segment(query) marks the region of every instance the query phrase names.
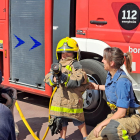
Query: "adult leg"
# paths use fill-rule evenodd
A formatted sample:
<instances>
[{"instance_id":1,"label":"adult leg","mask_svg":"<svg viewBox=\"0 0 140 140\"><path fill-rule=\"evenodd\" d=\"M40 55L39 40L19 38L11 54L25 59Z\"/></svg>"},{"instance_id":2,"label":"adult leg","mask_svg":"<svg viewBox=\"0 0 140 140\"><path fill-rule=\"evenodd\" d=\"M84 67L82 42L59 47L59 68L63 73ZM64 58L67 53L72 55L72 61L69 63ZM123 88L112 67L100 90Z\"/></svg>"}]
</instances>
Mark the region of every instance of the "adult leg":
<instances>
[{"instance_id":1,"label":"adult leg","mask_svg":"<svg viewBox=\"0 0 140 140\"><path fill-rule=\"evenodd\" d=\"M102 130L99 134L99 136L100 137L96 138L93 133L94 129L93 129L87 137L86 140L108 140L107 137L102 137L101 134ZM113 139L112 138L112 140L113 140Z\"/></svg>"},{"instance_id":2,"label":"adult leg","mask_svg":"<svg viewBox=\"0 0 140 140\"><path fill-rule=\"evenodd\" d=\"M129 140L129 136L126 130L123 125L119 122L117 122L122 119L118 119L118 121L115 120L111 120L109 124L107 126L103 128L99 134L99 136L100 137L96 138L95 137L93 134L94 129L89 135L88 134L87 140L125 140L123 139ZM121 120L124 122L125 122L125 120Z\"/></svg>"},{"instance_id":3,"label":"adult leg","mask_svg":"<svg viewBox=\"0 0 140 140\"><path fill-rule=\"evenodd\" d=\"M13 116L10 110L4 105L0 103L0 140L16 140L15 133L15 129Z\"/></svg>"},{"instance_id":4,"label":"adult leg","mask_svg":"<svg viewBox=\"0 0 140 140\"><path fill-rule=\"evenodd\" d=\"M120 140L119 136L118 135L118 129L117 128L119 127L120 123L114 120L111 120L107 126L102 130L101 135L102 137L106 137L105 136L110 140Z\"/></svg>"},{"instance_id":5,"label":"adult leg","mask_svg":"<svg viewBox=\"0 0 140 140\"><path fill-rule=\"evenodd\" d=\"M133 115L130 117L123 118L116 120L111 120L110 122L103 131L102 130L101 136L108 136L106 137L110 140L110 139L114 140L112 139L117 140L122 140L126 139L129 140L131 139L131 135L132 136L139 132L140 130L140 117L137 115Z\"/></svg>"},{"instance_id":6,"label":"adult leg","mask_svg":"<svg viewBox=\"0 0 140 140\"><path fill-rule=\"evenodd\" d=\"M118 134L121 140L123 138L121 137L126 137L130 138L132 136L136 134L140 131L140 116L135 114L135 115L130 116L132 117L122 118L117 120L120 124L118 128L117 127L118 131Z\"/></svg>"},{"instance_id":7,"label":"adult leg","mask_svg":"<svg viewBox=\"0 0 140 140\"><path fill-rule=\"evenodd\" d=\"M87 137L86 140L108 140L106 136L101 136L101 133L105 127L103 127L103 129L99 132L99 136L100 137L96 138L93 133L94 129L93 129ZM113 114L108 114L107 118L105 120L111 117Z\"/></svg>"}]
</instances>

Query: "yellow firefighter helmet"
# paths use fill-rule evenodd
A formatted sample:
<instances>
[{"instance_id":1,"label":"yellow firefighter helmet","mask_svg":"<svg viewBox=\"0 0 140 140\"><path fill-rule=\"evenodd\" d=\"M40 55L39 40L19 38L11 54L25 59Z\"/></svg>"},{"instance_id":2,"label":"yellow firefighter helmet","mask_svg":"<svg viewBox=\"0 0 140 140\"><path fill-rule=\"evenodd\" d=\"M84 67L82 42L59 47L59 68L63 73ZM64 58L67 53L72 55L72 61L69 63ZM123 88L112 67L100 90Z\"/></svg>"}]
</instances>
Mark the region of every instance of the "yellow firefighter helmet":
<instances>
[{"instance_id":1,"label":"yellow firefighter helmet","mask_svg":"<svg viewBox=\"0 0 140 140\"><path fill-rule=\"evenodd\" d=\"M79 60L79 48L78 44L74 39L67 37L62 39L58 42L56 50L56 57L58 61L61 59L61 53L66 52L73 52L74 54L74 58L77 60Z\"/></svg>"}]
</instances>

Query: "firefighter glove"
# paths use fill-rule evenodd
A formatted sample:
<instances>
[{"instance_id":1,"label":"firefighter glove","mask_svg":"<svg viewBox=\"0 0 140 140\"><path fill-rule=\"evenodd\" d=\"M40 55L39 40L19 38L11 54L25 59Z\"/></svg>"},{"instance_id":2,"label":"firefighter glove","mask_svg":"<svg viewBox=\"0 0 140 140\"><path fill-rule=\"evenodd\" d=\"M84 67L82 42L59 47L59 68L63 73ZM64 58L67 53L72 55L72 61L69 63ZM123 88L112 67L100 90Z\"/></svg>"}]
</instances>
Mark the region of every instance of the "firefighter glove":
<instances>
[{"instance_id":1,"label":"firefighter glove","mask_svg":"<svg viewBox=\"0 0 140 140\"><path fill-rule=\"evenodd\" d=\"M56 127L55 118L51 118L49 121L49 125L48 125L51 131L52 137L54 134L54 132Z\"/></svg>"},{"instance_id":2,"label":"firefighter glove","mask_svg":"<svg viewBox=\"0 0 140 140\"><path fill-rule=\"evenodd\" d=\"M60 133L60 132L62 129L62 119L60 118L54 117L56 118L51 118L49 122L49 125L48 125L51 130L52 137L55 133L56 134Z\"/></svg>"},{"instance_id":3,"label":"firefighter glove","mask_svg":"<svg viewBox=\"0 0 140 140\"><path fill-rule=\"evenodd\" d=\"M68 77L67 74L63 73L62 73L60 77L60 84L62 84L66 82Z\"/></svg>"},{"instance_id":4,"label":"firefighter glove","mask_svg":"<svg viewBox=\"0 0 140 140\"><path fill-rule=\"evenodd\" d=\"M57 134L61 132L62 128L62 119L60 118L56 118L56 127L54 133Z\"/></svg>"}]
</instances>

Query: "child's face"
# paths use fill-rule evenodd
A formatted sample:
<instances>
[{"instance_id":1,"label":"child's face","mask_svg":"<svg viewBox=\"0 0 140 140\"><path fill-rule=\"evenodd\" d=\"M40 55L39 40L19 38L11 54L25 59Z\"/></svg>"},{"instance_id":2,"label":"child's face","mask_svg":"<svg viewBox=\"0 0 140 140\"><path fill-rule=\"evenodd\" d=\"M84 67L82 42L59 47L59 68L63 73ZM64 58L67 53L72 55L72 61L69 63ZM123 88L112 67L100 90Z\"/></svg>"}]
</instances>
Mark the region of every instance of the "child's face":
<instances>
[{"instance_id":1,"label":"child's face","mask_svg":"<svg viewBox=\"0 0 140 140\"><path fill-rule=\"evenodd\" d=\"M74 54L70 52L64 52L66 53L62 53L61 57L62 59L66 59L68 57L74 57Z\"/></svg>"}]
</instances>

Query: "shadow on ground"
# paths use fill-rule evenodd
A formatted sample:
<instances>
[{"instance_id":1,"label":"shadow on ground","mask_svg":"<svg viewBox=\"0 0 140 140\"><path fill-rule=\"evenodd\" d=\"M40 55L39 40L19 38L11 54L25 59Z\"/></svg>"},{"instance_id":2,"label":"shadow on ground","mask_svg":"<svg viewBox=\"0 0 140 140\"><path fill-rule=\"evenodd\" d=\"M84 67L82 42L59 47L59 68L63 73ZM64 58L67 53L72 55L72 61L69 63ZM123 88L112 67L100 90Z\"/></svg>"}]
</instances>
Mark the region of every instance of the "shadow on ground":
<instances>
[{"instance_id":1,"label":"shadow on ground","mask_svg":"<svg viewBox=\"0 0 140 140\"><path fill-rule=\"evenodd\" d=\"M37 95L24 92L18 92L18 93L17 97L18 95L18 100L21 101L32 104L44 107L48 108L49 107L49 103L50 99L49 98Z\"/></svg>"},{"instance_id":2,"label":"shadow on ground","mask_svg":"<svg viewBox=\"0 0 140 140\"><path fill-rule=\"evenodd\" d=\"M71 134L66 136L66 140L82 140L83 139L82 135L79 130L78 128L76 131L75 131ZM93 129L93 127L91 126L86 126L87 128L87 134L89 134ZM67 130L68 132L69 130L69 126ZM54 139L57 140L59 139Z\"/></svg>"},{"instance_id":3,"label":"shadow on ground","mask_svg":"<svg viewBox=\"0 0 140 140\"><path fill-rule=\"evenodd\" d=\"M39 137L40 131L44 122L45 124L48 120L48 118L46 117L37 117L35 118L31 118L27 119L27 121L34 132L37 132L36 136ZM30 133L26 127L22 120L19 121L15 123L18 125L19 131L20 132L19 135L18 140L22 140L26 138L26 136L30 134Z\"/></svg>"}]
</instances>

